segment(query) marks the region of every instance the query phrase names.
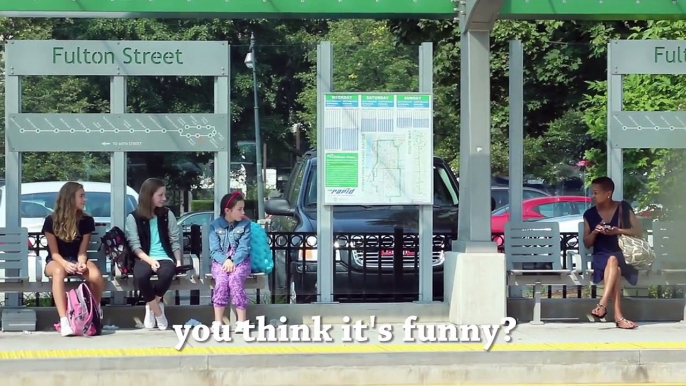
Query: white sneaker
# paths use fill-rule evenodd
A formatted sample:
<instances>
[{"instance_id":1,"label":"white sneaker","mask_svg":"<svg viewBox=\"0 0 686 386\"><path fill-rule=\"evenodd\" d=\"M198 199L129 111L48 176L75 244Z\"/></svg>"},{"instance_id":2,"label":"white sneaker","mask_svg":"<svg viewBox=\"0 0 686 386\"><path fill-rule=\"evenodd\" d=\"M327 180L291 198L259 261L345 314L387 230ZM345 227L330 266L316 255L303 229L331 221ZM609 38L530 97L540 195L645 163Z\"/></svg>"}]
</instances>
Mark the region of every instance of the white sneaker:
<instances>
[{"instance_id":1,"label":"white sneaker","mask_svg":"<svg viewBox=\"0 0 686 386\"><path fill-rule=\"evenodd\" d=\"M145 308L144 327L147 329L151 329L155 328L155 318L154 314L150 308L150 306L146 304Z\"/></svg>"},{"instance_id":2,"label":"white sneaker","mask_svg":"<svg viewBox=\"0 0 686 386\"><path fill-rule=\"evenodd\" d=\"M159 317L157 316L154 317L157 323L157 325L158 329L162 330L166 330L168 327L168 321L165 315L164 303L163 302L159 302L160 310L161 310L161 314Z\"/></svg>"},{"instance_id":3,"label":"white sneaker","mask_svg":"<svg viewBox=\"0 0 686 386\"><path fill-rule=\"evenodd\" d=\"M71 327L67 318L65 317L60 319L60 332L63 337L73 336L74 332Z\"/></svg>"}]
</instances>

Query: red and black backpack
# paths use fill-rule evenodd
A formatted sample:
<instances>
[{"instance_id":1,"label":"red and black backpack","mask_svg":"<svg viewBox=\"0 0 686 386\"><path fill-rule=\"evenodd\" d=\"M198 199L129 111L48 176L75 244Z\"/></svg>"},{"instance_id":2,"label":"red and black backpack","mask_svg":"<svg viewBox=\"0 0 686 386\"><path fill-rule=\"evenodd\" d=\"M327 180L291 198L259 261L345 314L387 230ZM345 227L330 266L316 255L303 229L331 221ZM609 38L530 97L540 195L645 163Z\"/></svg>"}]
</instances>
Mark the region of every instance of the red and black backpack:
<instances>
[{"instance_id":1,"label":"red and black backpack","mask_svg":"<svg viewBox=\"0 0 686 386\"><path fill-rule=\"evenodd\" d=\"M132 274L135 261L124 232L120 228L115 226L104 234L101 238L101 244L100 249L105 251L105 255L111 260L111 271L114 276L114 267L115 263L124 278L131 274Z\"/></svg>"}]
</instances>

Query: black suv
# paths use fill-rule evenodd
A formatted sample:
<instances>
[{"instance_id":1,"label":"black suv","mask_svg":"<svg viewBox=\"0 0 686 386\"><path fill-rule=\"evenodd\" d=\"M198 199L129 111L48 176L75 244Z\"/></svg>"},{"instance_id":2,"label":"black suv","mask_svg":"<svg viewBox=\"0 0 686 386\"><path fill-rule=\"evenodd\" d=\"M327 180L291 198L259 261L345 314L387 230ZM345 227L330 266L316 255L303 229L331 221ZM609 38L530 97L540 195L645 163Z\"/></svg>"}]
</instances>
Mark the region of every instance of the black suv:
<instances>
[{"instance_id":1,"label":"black suv","mask_svg":"<svg viewBox=\"0 0 686 386\"><path fill-rule=\"evenodd\" d=\"M380 300L386 295L401 293L416 293L418 286L417 259L413 251L403 250L401 269L393 253L393 246L382 242L383 236L377 236L375 248L365 241L365 249L339 248L335 253L334 297L336 301L353 301L373 298ZM265 204L265 212L271 216L270 231L308 233L317 231L317 164L316 151L307 152L294 167L282 197L268 200ZM418 234L418 208L413 206L387 205L383 206L336 206L333 211L334 242L340 234L351 235L349 239L354 239L356 234L392 235L400 226L405 234ZM434 296L439 299L443 296L443 253L457 235L458 183L451 170L441 158L434 158L434 259ZM291 302L307 302L316 301L317 261L317 250L295 251L276 250L274 276L270 280L270 290L277 295L284 295L287 287ZM313 246L317 239L304 241ZM445 243L437 242L442 236Z\"/></svg>"}]
</instances>

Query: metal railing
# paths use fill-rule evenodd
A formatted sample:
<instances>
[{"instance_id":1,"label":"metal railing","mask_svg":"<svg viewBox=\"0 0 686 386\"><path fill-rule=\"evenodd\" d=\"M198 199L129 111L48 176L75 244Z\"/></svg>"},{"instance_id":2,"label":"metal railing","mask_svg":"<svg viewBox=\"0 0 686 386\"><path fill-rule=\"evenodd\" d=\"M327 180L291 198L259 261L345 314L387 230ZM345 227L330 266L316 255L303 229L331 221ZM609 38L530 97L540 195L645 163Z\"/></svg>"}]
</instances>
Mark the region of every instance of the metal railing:
<instances>
[{"instance_id":1,"label":"metal railing","mask_svg":"<svg viewBox=\"0 0 686 386\"><path fill-rule=\"evenodd\" d=\"M334 258L334 300L340 302L383 302L414 301L418 299L419 269L419 242L417 233L404 233L401 228L392 233L334 233L334 247L328 258ZM274 271L269 276L269 293L265 298L258 289L252 294L253 303L307 303L316 301L317 295L317 240L316 233L269 232L268 237L274 259ZM456 234L433 234L433 256L434 301L443 301L443 272L444 254L451 250L452 241L456 239ZM596 297L596 285L571 288L547 286L547 298L570 298ZM210 257L201 255L203 238L199 227L193 227L190 232L184 232L184 253L199 256L202 260ZM579 246L578 234L574 233L561 233L560 237L562 256L566 256L569 251L577 251ZM181 299L189 298L191 305L201 304L201 297L209 300L210 292L203 294L199 290L190 291L190 298L176 290L175 303L180 305ZM37 254L45 253L47 244L42 234L30 233L31 251ZM33 306L53 305L50 294L32 294L24 303ZM137 293L126 293L127 304L142 304ZM504 244L504 234L493 234L492 240L498 244L502 253ZM562 258L563 268L567 268L567 259Z\"/></svg>"}]
</instances>

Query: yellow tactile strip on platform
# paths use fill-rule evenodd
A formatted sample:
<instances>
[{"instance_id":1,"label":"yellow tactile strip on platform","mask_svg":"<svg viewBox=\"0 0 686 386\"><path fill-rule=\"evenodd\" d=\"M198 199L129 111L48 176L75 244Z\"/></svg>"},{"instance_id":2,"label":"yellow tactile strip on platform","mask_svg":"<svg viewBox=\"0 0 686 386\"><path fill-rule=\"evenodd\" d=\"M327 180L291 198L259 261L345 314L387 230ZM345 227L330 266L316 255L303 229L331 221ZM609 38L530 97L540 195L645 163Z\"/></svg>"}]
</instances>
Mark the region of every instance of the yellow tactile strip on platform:
<instances>
[{"instance_id":1,"label":"yellow tactile strip on platform","mask_svg":"<svg viewBox=\"0 0 686 386\"><path fill-rule=\"evenodd\" d=\"M172 347L112 349L73 349L0 351L0 360L65 358L84 357L140 357L144 356L211 355L243 355L334 354L357 353L404 353L427 352L484 352L483 345L475 343L397 344L352 344L346 345L334 344L302 345L298 344L282 345L250 345L232 346L230 342L225 346L203 347L186 347L179 352ZM610 351L633 350L686 350L686 342L627 342L625 343L527 343L495 344L490 351L591 351L606 350Z\"/></svg>"}]
</instances>

